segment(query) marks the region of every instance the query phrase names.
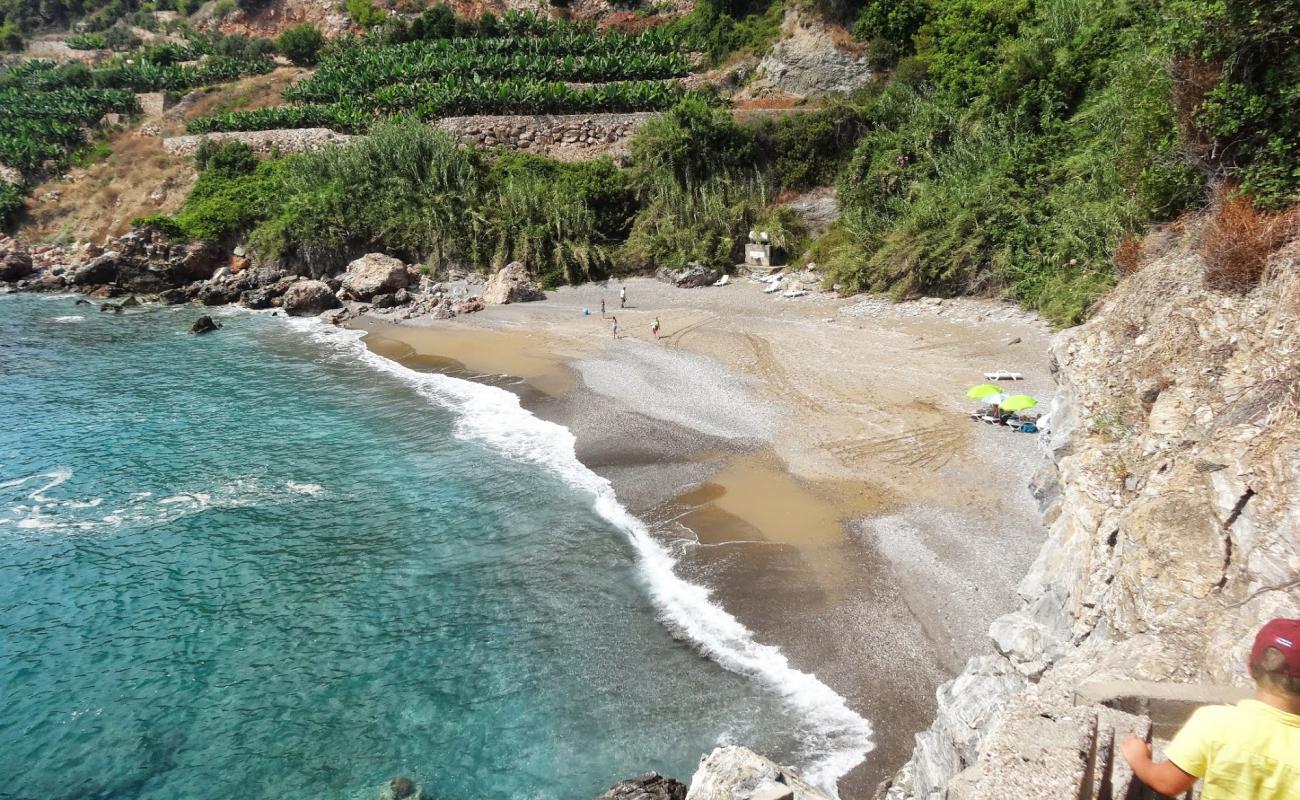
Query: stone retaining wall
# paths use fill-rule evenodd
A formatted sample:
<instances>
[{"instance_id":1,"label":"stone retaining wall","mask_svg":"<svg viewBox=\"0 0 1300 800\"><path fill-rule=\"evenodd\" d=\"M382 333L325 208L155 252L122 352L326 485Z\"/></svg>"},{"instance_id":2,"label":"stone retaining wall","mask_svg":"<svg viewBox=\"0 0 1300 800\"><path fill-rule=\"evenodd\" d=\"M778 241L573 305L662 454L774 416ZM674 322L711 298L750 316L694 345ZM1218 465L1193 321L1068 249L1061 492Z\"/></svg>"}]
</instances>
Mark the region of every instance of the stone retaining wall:
<instances>
[{"instance_id":1,"label":"stone retaining wall","mask_svg":"<svg viewBox=\"0 0 1300 800\"><path fill-rule=\"evenodd\" d=\"M165 112L175 106L179 100L177 95L165 92L149 92L147 93L136 93L136 99L140 106L143 115L147 118L161 118Z\"/></svg>"},{"instance_id":2,"label":"stone retaining wall","mask_svg":"<svg viewBox=\"0 0 1300 800\"><path fill-rule=\"evenodd\" d=\"M286 154L318 150L325 147L347 143L355 137L323 128L307 128L305 129L229 132L174 137L163 139L164 150L171 155L192 155L204 138L219 142L228 141L241 141L260 153L269 153L275 150Z\"/></svg>"},{"instance_id":3,"label":"stone retaining wall","mask_svg":"<svg viewBox=\"0 0 1300 800\"><path fill-rule=\"evenodd\" d=\"M463 144L484 147L503 147L545 155L562 160L587 160L605 156L620 160L627 158L633 133L654 113L640 112L620 114L484 116L449 117L438 120L434 126L446 131Z\"/></svg>"}]
</instances>

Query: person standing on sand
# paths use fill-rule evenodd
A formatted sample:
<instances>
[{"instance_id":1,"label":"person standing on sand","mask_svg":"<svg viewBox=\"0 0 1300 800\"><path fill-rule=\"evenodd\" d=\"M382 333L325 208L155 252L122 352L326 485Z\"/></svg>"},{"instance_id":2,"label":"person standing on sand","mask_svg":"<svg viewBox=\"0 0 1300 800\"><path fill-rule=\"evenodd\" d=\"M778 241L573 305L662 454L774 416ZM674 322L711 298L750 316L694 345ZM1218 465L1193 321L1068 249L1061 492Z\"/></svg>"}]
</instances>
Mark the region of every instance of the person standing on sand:
<instances>
[{"instance_id":1,"label":"person standing on sand","mask_svg":"<svg viewBox=\"0 0 1300 800\"><path fill-rule=\"evenodd\" d=\"M611 325L613 337L617 340L618 334L618 322L616 316L611 318L613 323Z\"/></svg>"},{"instance_id":2,"label":"person standing on sand","mask_svg":"<svg viewBox=\"0 0 1300 800\"><path fill-rule=\"evenodd\" d=\"M606 318L606 308L605 299L602 297L600 302L601 314L602 319Z\"/></svg>"},{"instance_id":3,"label":"person standing on sand","mask_svg":"<svg viewBox=\"0 0 1300 800\"><path fill-rule=\"evenodd\" d=\"M625 308L626 294L626 287L625 285L620 288L620 309Z\"/></svg>"},{"instance_id":4,"label":"person standing on sand","mask_svg":"<svg viewBox=\"0 0 1300 800\"><path fill-rule=\"evenodd\" d=\"M651 327L652 334L658 339L658 333L660 329L660 322L658 317L656 316Z\"/></svg>"},{"instance_id":5,"label":"person standing on sand","mask_svg":"<svg viewBox=\"0 0 1300 800\"><path fill-rule=\"evenodd\" d=\"M1137 737L1128 737L1121 749L1138 779L1162 795L1173 797L1188 791L1199 778L1204 780L1202 800L1300 800L1300 619L1275 619L1267 622L1257 634L1248 662L1249 671L1257 686L1254 699L1244 700L1233 706L1215 705L1198 708L1165 750L1167 760L1157 763L1152 760L1150 744Z\"/></svg>"}]
</instances>

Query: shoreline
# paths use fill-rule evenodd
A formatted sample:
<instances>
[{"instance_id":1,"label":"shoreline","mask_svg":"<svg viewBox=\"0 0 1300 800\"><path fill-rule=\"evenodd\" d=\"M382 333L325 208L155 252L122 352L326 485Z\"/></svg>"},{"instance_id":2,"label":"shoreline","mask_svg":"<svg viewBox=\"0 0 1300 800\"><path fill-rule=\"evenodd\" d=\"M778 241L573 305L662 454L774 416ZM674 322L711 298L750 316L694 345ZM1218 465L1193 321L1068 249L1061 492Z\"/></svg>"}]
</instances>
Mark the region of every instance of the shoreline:
<instances>
[{"instance_id":1,"label":"shoreline","mask_svg":"<svg viewBox=\"0 0 1300 800\"><path fill-rule=\"evenodd\" d=\"M951 388L981 381L970 372L937 382L943 391L908 392L918 375L934 377L973 350L991 355L1010 338L1023 346L1016 362L987 363L984 368L1025 371L1024 389L1050 387L1045 363L1022 367L1025 351L1046 355L1047 329L1000 304L959 300L950 320L936 307L876 306L860 298L779 304L743 283L720 289L683 290L635 278L628 292L644 306L619 311L627 337L615 343L599 319L579 314L617 291L595 285L559 290L544 302L505 306L449 321L414 319L398 325L375 314L352 321L370 350L412 368L439 372L512 390L531 413L571 430L581 463L611 483L619 499L675 557L682 579L701 585L760 641L778 646L795 669L816 675L873 725L875 748L838 783L843 797L865 797L907 758L914 738L934 717L934 690L983 647L988 621L1015 606L1014 588L1043 539L1036 508L1024 487L1039 461L1031 438L973 423L946 402ZM804 358L786 349L793 338L824 341L828 327L837 339L863 340ZM984 485L991 469L1015 492ZM664 330L653 340L648 329L651 316L660 316ZM907 380L898 380L899 356L912 363ZM852 396L865 386L870 405Z\"/></svg>"}]
</instances>

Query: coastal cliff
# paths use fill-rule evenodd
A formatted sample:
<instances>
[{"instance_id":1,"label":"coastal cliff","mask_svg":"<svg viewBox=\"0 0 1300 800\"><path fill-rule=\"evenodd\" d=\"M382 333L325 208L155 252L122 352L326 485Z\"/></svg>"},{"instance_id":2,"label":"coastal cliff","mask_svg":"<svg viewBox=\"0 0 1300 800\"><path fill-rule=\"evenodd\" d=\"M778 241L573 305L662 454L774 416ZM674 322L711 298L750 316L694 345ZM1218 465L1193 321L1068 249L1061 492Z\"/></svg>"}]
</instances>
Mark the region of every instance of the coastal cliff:
<instances>
[{"instance_id":1,"label":"coastal cliff","mask_svg":"<svg viewBox=\"0 0 1300 800\"><path fill-rule=\"evenodd\" d=\"M989 630L994 652L971 660L962 674L939 689L937 719L920 735L911 760L877 794L890 799L986 796L1025 782L998 769L998 750L1038 748L1016 723L1030 712L1077 727L1086 726L1073 695L1080 684L1105 679L1248 686L1245 658L1258 625L1274 616L1300 616L1300 275L1296 270L1300 247L1295 241L1271 257L1260 285L1244 295L1214 291L1205 287L1204 223L1152 234L1143 243L1141 269L1121 282L1087 323L1056 335L1051 353L1059 389L1047 441L1052 460L1033 485L1051 530L1036 562L1019 587L1023 607L996 620ZM1080 735L1081 763L1102 744ZM1042 783L1019 796L1056 796Z\"/></svg>"}]
</instances>

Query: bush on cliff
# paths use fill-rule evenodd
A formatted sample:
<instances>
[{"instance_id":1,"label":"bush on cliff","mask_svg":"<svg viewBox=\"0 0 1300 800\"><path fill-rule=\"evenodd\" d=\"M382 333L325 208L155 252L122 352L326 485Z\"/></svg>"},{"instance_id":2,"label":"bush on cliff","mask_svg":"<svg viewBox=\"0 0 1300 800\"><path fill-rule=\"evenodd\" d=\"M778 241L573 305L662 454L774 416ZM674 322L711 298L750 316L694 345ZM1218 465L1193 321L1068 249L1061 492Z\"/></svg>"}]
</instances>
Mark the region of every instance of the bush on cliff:
<instances>
[{"instance_id":1,"label":"bush on cliff","mask_svg":"<svg viewBox=\"0 0 1300 800\"><path fill-rule=\"evenodd\" d=\"M321 50L326 42L325 38L318 27L311 23L303 23L299 25L289 27L282 32L278 40L278 46L281 53L296 65L301 66L310 66L317 62Z\"/></svg>"},{"instance_id":2,"label":"bush on cliff","mask_svg":"<svg viewBox=\"0 0 1300 800\"><path fill-rule=\"evenodd\" d=\"M1112 279L1111 254L1124 234L1152 221L1166 219L1201 201L1203 178L1185 153L1175 118L1167 59L1150 47L1152 19L1144 5L1088 0L1017 0L944 0L912 38L918 54L906 81L894 80L865 110L871 125L840 184L847 240L831 260L834 278L851 289L890 292L896 296L973 292L1006 294L1062 324L1077 322Z\"/></svg>"}]
</instances>

